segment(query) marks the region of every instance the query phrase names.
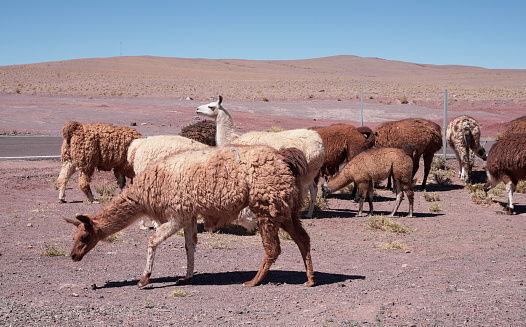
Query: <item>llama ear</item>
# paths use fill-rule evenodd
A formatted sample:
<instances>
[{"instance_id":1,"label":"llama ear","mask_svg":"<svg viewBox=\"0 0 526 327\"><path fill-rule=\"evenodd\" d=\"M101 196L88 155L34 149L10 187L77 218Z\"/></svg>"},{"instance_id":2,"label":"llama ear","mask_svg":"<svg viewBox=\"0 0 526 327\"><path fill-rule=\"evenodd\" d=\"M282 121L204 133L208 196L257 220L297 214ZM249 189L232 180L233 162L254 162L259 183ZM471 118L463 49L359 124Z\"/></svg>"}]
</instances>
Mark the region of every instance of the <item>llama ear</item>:
<instances>
[{"instance_id":1,"label":"llama ear","mask_svg":"<svg viewBox=\"0 0 526 327\"><path fill-rule=\"evenodd\" d=\"M223 100L223 97L220 95L217 97L219 98L218 102L219 106L222 102Z\"/></svg>"},{"instance_id":2,"label":"llama ear","mask_svg":"<svg viewBox=\"0 0 526 327\"><path fill-rule=\"evenodd\" d=\"M80 225L80 221L67 218L63 218L66 222L70 223L78 227Z\"/></svg>"}]
</instances>

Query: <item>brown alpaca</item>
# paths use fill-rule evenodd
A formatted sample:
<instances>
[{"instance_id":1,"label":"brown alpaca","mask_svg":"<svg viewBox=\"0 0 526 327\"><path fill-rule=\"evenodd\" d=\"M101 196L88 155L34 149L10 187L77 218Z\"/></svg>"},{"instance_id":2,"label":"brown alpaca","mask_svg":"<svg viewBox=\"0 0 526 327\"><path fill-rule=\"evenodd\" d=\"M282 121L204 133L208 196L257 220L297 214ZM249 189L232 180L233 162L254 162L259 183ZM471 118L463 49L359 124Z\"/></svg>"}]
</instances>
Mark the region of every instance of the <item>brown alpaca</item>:
<instances>
[{"instance_id":1,"label":"brown alpaca","mask_svg":"<svg viewBox=\"0 0 526 327\"><path fill-rule=\"evenodd\" d=\"M392 148L375 148L362 152L355 157L343 168L339 174L330 179L325 188L325 192L332 193L344 187L354 181L359 190L360 197L359 208L357 216L362 216L364 200L367 194L370 208L369 214L373 215L373 181L381 181L391 176L393 177L396 191L396 200L395 207L389 216L394 216L400 205L403 196L403 192L406 192L409 202L409 213L407 217L413 217L413 211L414 193L412 187L412 173L413 165L412 156L415 148L411 144L405 146L404 149Z\"/></svg>"},{"instance_id":2,"label":"brown alpaca","mask_svg":"<svg viewBox=\"0 0 526 327\"><path fill-rule=\"evenodd\" d=\"M194 124L189 125L181 129L181 132L178 134L181 136L192 139L209 146L216 146L216 125L214 121L208 120L204 120L198 122Z\"/></svg>"},{"instance_id":3,"label":"brown alpaca","mask_svg":"<svg viewBox=\"0 0 526 327\"><path fill-rule=\"evenodd\" d=\"M448 125L446 131L446 139L448 143L454 150L459 166L459 177L466 182L471 181L472 169L475 154L485 161L487 157L485 149L480 144L480 136L481 134L478 122L470 116L462 115L452 120Z\"/></svg>"},{"instance_id":4,"label":"brown alpaca","mask_svg":"<svg viewBox=\"0 0 526 327\"><path fill-rule=\"evenodd\" d=\"M93 196L90 186L91 177L96 169L103 171L108 171L113 169L115 176L118 180L119 185L122 189L125 184L125 177L132 178L134 177L133 167L127 164L127 151L129 146L134 139L142 138L142 135L133 128L102 123L92 123L84 124L72 121L63 124L62 133L64 139L61 150L62 158L62 166L60 174L57 180L57 184L59 189L59 200L65 203L65 190L68 180L75 171L79 169L79 187L86 196L90 202L96 202Z\"/></svg>"},{"instance_id":5,"label":"brown alpaca","mask_svg":"<svg viewBox=\"0 0 526 327\"><path fill-rule=\"evenodd\" d=\"M509 122L505 129L502 133L501 136L506 136L510 134L522 133L526 133L526 116L523 116Z\"/></svg>"},{"instance_id":6,"label":"brown alpaca","mask_svg":"<svg viewBox=\"0 0 526 327\"><path fill-rule=\"evenodd\" d=\"M419 163L420 157L423 157L424 163L424 174L421 189L425 189L427 179L431 166L434 155L442 146L442 136L440 126L431 121L419 118L409 118L404 120L381 123L375 130L375 147L385 147L402 148L408 144L413 144L415 148L413 159L413 178L419 168Z\"/></svg>"},{"instance_id":7,"label":"brown alpaca","mask_svg":"<svg viewBox=\"0 0 526 327\"><path fill-rule=\"evenodd\" d=\"M374 146L374 135L371 129L367 127L361 127L357 128L351 125L343 124L337 124L329 126L313 128L322 138L325 150L324 161L319 173L315 180L315 185L317 185L318 179L322 176L332 176L338 172L341 164L349 161L359 153Z\"/></svg>"},{"instance_id":8,"label":"brown alpaca","mask_svg":"<svg viewBox=\"0 0 526 327\"><path fill-rule=\"evenodd\" d=\"M487 181L484 188L486 192L495 186L501 181L505 183L508 196L508 202L505 208L507 214L514 214L513 194L519 180L526 180L526 133L509 134L499 138L489 151L485 169L487 174Z\"/></svg>"},{"instance_id":9,"label":"brown alpaca","mask_svg":"<svg viewBox=\"0 0 526 327\"><path fill-rule=\"evenodd\" d=\"M280 254L279 227L288 232L299 248L307 271L307 286L315 286L310 250L310 238L303 228L299 217L303 198L303 189L300 182L308 170L306 158L300 150L288 148L278 151L266 146L234 146L188 151L173 155L149 167L140 175L136 177L133 184L126 188L105 208L91 217L79 215L76 220L67 220L78 226L71 255L73 261L79 261L101 240L127 227L140 217L146 214L161 225L149 239L147 265L138 286L143 286L148 283L152 272L154 256L157 246L179 230L184 228L188 263L186 277L180 282L189 283L194 273L194 253L197 240L196 229L196 218L199 214L204 220L207 229L220 227L236 219L240 211L247 206L256 215L265 251L265 257L257 275L244 286L254 286L260 283Z\"/></svg>"}]
</instances>

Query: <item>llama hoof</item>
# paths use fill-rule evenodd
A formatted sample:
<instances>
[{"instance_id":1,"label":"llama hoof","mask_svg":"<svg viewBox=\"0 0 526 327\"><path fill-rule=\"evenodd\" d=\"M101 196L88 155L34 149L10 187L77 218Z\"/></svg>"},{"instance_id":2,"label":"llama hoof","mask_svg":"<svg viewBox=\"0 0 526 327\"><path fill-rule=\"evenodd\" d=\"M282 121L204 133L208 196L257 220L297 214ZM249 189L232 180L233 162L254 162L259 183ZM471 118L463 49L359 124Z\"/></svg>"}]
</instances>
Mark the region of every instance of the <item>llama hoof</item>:
<instances>
[{"instance_id":1,"label":"llama hoof","mask_svg":"<svg viewBox=\"0 0 526 327\"><path fill-rule=\"evenodd\" d=\"M312 287L316 285L316 283L313 279L312 281L308 281L303 284L308 287Z\"/></svg>"},{"instance_id":2,"label":"llama hoof","mask_svg":"<svg viewBox=\"0 0 526 327\"><path fill-rule=\"evenodd\" d=\"M66 203L66 200L64 199L59 199L59 203Z\"/></svg>"},{"instance_id":3,"label":"llama hoof","mask_svg":"<svg viewBox=\"0 0 526 327\"><path fill-rule=\"evenodd\" d=\"M513 208L507 207L506 210L506 214L509 215L514 215L514 213Z\"/></svg>"},{"instance_id":4,"label":"llama hoof","mask_svg":"<svg viewBox=\"0 0 526 327\"><path fill-rule=\"evenodd\" d=\"M151 274L146 274L148 275L143 276L138 283L138 286L141 288L145 287L149 282L149 281Z\"/></svg>"},{"instance_id":5,"label":"llama hoof","mask_svg":"<svg viewBox=\"0 0 526 327\"><path fill-rule=\"evenodd\" d=\"M190 285L193 278L191 277L187 278L182 278L178 280L177 279L176 285Z\"/></svg>"},{"instance_id":6,"label":"llama hoof","mask_svg":"<svg viewBox=\"0 0 526 327\"><path fill-rule=\"evenodd\" d=\"M257 285L255 282L251 281L247 282L246 282L241 285L244 287L253 287Z\"/></svg>"}]
</instances>

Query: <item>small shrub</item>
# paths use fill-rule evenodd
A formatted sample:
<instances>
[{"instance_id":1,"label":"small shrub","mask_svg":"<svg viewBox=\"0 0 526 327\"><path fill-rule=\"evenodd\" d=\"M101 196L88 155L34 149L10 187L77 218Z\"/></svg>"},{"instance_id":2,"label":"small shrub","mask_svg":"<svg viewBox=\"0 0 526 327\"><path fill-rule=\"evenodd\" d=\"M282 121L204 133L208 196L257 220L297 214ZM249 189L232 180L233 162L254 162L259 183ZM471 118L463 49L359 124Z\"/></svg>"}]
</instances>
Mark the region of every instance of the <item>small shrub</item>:
<instances>
[{"instance_id":1,"label":"small shrub","mask_svg":"<svg viewBox=\"0 0 526 327\"><path fill-rule=\"evenodd\" d=\"M377 229L394 233L399 234L405 233L414 231L413 229L402 225L402 224L393 221L388 217L375 215L370 217L368 224L368 226L374 229Z\"/></svg>"},{"instance_id":2,"label":"small shrub","mask_svg":"<svg viewBox=\"0 0 526 327\"><path fill-rule=\"evenodd\" d=\"M66 254L66 252L61 248L57 246L52 245L54 246L47 245L45 244L46 249L41 253L41 257L46 257L65 256Z\"/></svg>"},{"instance_id":3,"label":"small shrub","mask_svg":"<svg viewBox=\"0 0 526 327\"><path fill-rule=\"evenodd\" d=\"M175 290L170 293L171 296L174 297L184 297L188 295L188 293L187 291L183 289L178 289L180 290Z\"/></svg>"},{"instance_id":4,"label":"small shrub","mask_svg":"<svg viewBox=\"0 0 526 327\"><path fill-rule=\"evenodd\" d=\"M95 191L100 195L97 199L101 204L105 204L111 201L113 193L116 190L117 186L116 184L110 183L104 180L104 181L99 184L94 185L94 187Z\"/></svg>"},{"instance_id":5,"label":"small shrub","mask_svg":"<svg viewBox=\"0 0 526 327\"><path fill-rule=\"evenodd\" d=\"M289 233L281 229L279 231L279 238L282 240L292 240L292 239Z\"/></svg>"},{"instance_id":6,"label":"small shrub","mask_svg":"<svg viewBox=\"0 0 526 327\"><path fill-rule=\"evenodd\" d=\"M494 195L492 194L488 194L488 193L484 191L484 184L481 183L477 184L472 184L468 183L465 187L469 190L470 194L471 201L476 204L483 205L490 205L494 203Z\"/></svg>"},{"instance_id":7,"label":"small shrub","mask_svg":"<svg viewBox=\"0 0 526 327\"><path fill-rule=\"evenodd\" d=\"M400 102L402 103L400 104L408 104L408 100L406 96L403 96L399 98Z\"/></svg>"},{"instance_id":8,"label":"small shrub","mask_svg":"<svg viewBox=\"0 0 526 327\"><path fill-rule=\"evenodd\" d=\"M279 126L272 125L274 126L269 127L267 131L268 132L280 132L285 130L285 129Z\"/></svg>"},{"instance_id":9,"label":"small shrub","mask_svg":"<svg viewBox=\"0 0 526 327\"><path fill-rule=\"evenodd\" d=\"M434 212L439 212L441 209L439 204L435 203L431 205L430 204L429 211Z\"/></svg>"},{"instance_id":10,"label":"small shrub","mask_svg":"<svg viewBox=\"0 0 526 327\"><path fill-rule=\"evenodd\" d=\"M447 164L446 159L442 156L435 156L433 159L430 171L430 174L438 185L451 185L454 174L451 166Z\"/></svg>"},{"instance_id":11,"label":"small shrub","mask_svg":"<svg viewBox=\"0 0 526 327\"><path fill-rule=\"evenodd\" d=\"M431 193L424 191L423 195L425 200L425 201L430 202L436 202L440 201L439 195L435 192Z\"/></svg>"},{"instance_id":12,"label":"small shrub","mask_svg":"<svg viewBox=\"0 0 526 327\"><path fill-rule=\"evenodd\" d=\"M313 99L314 98L314 94L313 96L312 94L308 96L308 99Z\"/></svg>"},{"instance_id":13,"label":"small shrub","mask_svg":"<svg viewBox=\"0 0 526 327\"><path fill-rule=\"evenodd\" d=\"M269 99L267 97L263 97L262 100L264 102L269 102Z\"/></svg>"},{"instance_id":14,"label":"small shrub","mask_svg":"<svg viewBox=\"0 0 526 327\"><path fill-rule=\"evenodd\" d=\"M405 245L397 241L388 241L390 242L386 242L380 243L380 245L379 246L384 249L397 249L406 250L408 247Z\"/></svg>"},{"instance_id":15,"label":"small shrub","mask_svg":"<svg viewBox=\"0 0 526 327\"><path fill-rule=\"evenodd\" d=\"M520 193L526 193L526 181L525 181L522 180L517 183L515 192Z\"/></svg>"}]
</instances>

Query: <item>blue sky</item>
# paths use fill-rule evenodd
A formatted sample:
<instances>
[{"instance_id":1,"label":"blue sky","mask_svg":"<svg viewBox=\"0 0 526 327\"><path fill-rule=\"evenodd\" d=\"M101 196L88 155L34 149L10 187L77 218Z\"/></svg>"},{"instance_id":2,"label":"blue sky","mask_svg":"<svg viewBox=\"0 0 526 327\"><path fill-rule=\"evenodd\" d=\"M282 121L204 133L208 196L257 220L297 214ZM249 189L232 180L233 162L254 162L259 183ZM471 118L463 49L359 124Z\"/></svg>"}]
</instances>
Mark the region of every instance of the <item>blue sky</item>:
<instances>
[{"instance_id":1,"label":"blue sky","mask_svg":"<svg viewBox=\"0 0 526 327\"><path fill-rule=\"evenodd\" d=\"M445 65L450 64L497 68L526 69L526 0L479 1L446 0L440 1L414 0L358 1L351 0L297 1L278 0L254 1L202 1L198 0L146 1L97 0L83 1L68 0L30 1L3 1L0 9L0 66L85 58L147 55L169 57L196 58L274 60L304 59L338 55L353 55L427 64Z\"/></svg>"}]
</instances>

